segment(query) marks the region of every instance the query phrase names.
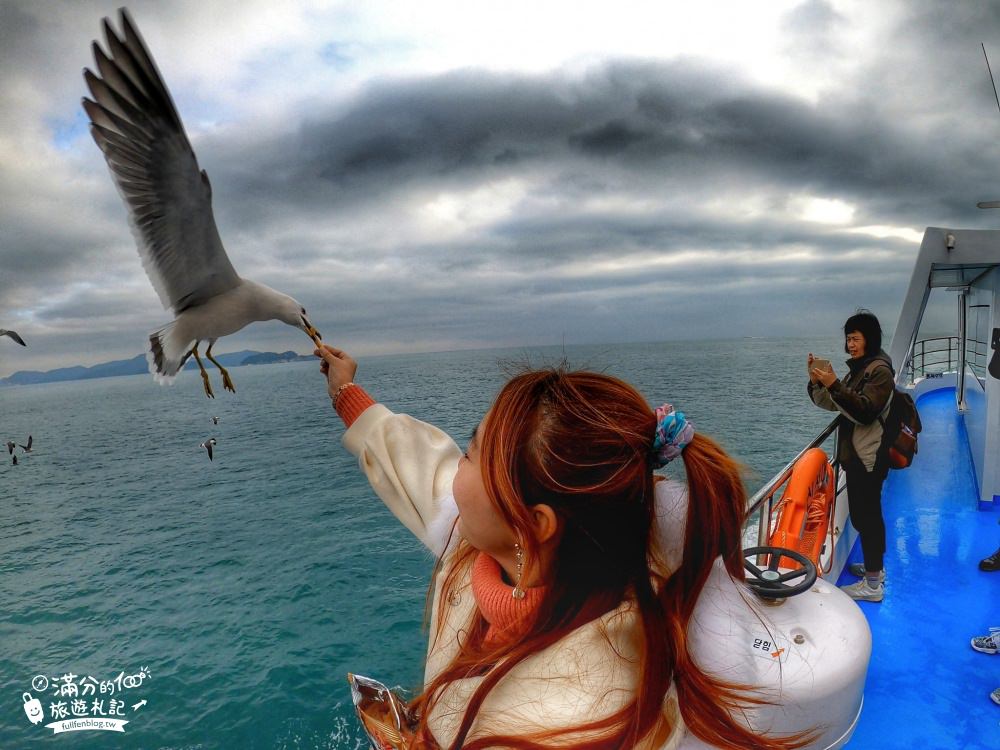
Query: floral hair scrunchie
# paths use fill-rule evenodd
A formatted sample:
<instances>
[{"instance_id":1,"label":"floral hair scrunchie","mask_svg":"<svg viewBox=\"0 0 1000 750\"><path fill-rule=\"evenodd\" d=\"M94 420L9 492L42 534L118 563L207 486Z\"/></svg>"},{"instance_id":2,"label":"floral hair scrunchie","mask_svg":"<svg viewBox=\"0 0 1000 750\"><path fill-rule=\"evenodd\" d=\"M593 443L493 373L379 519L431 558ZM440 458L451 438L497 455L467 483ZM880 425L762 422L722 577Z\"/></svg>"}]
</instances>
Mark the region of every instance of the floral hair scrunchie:
<instances>
[{"instance_id":1,"label":"floral hair scrunchie","mask_svg":"<svg viewBox=\"0 0 1000 750\"><path fill-rule=\"evenodd\" d=\"M659 469L680 455L685 446L691 442L695 433L693 425L687 421L683 412L676 411L672 405L665 404L654 410L657 421L655 435L652 448L654 469Z\"/></svg>"}]
</instances>

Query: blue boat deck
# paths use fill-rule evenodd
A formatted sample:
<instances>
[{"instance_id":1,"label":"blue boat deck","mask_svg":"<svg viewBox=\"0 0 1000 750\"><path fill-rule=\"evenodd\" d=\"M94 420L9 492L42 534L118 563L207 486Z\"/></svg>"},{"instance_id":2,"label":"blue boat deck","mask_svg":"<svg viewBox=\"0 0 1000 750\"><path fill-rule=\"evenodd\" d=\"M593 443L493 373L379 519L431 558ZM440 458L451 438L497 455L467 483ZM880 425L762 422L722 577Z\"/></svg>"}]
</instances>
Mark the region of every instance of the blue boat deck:
<instances>
[{"instance_id":1,"label":"blue boat deck","mask_svg":"<svg viewBox=\"0 0 1000 750\"><path fill-rule=\"evenodd\" d=\"M867 677L863 713L848 748L999 750L1000 746L1000 707L990 701L988 692L1000 686L1000 656L975 652L968 643L973 636L987 634L990 626L1000 626L1000 573L979 572L977 562L1000 546L1000 513L977 511L976 483L964 425L956 412L954 389L925 393L918 405L923 425L917 459L910 469L890 473L882 496L887 529L886 596L882 603L860 603L872 631L872 656ZM851 554L851 562L862 560L858 544ZM857 580L845 572L839 584Z\"/></svg>"}]
</instances>

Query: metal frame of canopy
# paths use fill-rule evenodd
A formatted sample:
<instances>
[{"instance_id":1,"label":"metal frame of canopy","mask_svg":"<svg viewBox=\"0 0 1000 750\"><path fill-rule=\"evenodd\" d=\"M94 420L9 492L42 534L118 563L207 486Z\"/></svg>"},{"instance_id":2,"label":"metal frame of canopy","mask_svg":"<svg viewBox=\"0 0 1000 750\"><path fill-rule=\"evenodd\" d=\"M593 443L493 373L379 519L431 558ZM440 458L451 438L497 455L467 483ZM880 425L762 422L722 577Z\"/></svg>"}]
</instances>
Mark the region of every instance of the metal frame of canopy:
<instances>
[{"instance_id":1,"label":"metal frame of canopy","mask_svg":"<svg viewBox=\"0 0 1000 750\"><path fill-rule=\"evenodd\" d=\"M974 291L987 301L989 312L988 330L994 332L992 343L996 343L1000 317L1000 230L969 230L928 227L925 231L888 352L897 366L897 383L903 384L906 379L907 365L913 356L921 321L932 289L942 288L958 292L958 354L955 370L955 390L956 406L972 436L982 438L970 440L977 476L980 504L991 508L1000 502L1000 465L995 461L986 461L986 457L1000 455L1000 380L987 373L981 378L970 370L967 329L970 293ZM971 406L968 397L971 382L975 404ZM972 379L966 377L971 371Z\"/></svg>"}]
</instances>

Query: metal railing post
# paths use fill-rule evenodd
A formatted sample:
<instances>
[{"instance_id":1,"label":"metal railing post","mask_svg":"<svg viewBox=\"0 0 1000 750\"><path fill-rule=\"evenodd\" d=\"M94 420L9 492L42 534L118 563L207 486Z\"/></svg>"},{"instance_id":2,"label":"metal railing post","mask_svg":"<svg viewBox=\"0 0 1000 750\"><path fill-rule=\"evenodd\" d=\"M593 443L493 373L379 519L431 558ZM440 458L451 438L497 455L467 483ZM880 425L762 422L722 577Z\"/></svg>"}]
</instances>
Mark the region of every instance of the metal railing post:
<instances>
[{"instance_id":1,"label":"metal railing post","mask_svg":"<svg viewBox=\"0 0 1000 750\"><path fill-rule=\"evenodd\" d=\"M958 411L963 412L967 411L967 406L965 398L965 375L967 355L966 329L967 319L967 291L963 290L958 294L959 316L958 326L959 332L957 344L958 351L956 399Z\"/></svg>"}]
</instances>

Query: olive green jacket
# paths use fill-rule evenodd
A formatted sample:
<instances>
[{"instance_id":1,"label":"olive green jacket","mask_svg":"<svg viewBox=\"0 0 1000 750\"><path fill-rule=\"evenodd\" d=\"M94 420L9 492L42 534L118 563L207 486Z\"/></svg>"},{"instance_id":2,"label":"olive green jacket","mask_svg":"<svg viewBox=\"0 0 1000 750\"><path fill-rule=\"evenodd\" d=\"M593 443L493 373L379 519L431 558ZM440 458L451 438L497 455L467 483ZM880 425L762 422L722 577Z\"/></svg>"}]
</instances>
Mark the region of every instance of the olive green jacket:
<instances>
[{"instance_id":1,"label":"olive green jacket","mask_svg":"<svg viewBox=\"0 0 1000 750\"><path fill-rule=\"evenodd\" d=\"M876 355L846 362L850 370L844 377L827 388L819 383L808 383L808 392L811 399L816 405L830 411L838 411L842 415L837 448L837 457L842 466L848 465L856 457L869 473L874 470L881 448L884 422L895 387L895 378L891 360L883 350Z\"/></svg>"}]
</instances>

